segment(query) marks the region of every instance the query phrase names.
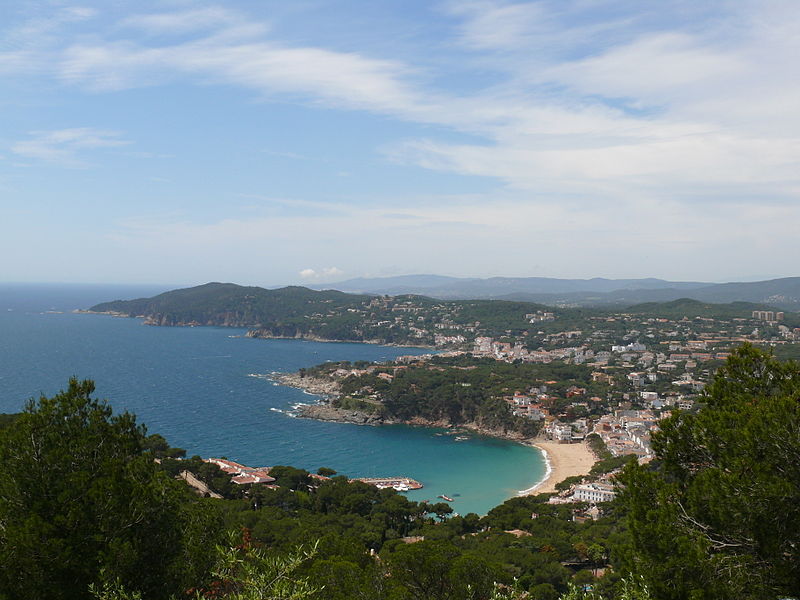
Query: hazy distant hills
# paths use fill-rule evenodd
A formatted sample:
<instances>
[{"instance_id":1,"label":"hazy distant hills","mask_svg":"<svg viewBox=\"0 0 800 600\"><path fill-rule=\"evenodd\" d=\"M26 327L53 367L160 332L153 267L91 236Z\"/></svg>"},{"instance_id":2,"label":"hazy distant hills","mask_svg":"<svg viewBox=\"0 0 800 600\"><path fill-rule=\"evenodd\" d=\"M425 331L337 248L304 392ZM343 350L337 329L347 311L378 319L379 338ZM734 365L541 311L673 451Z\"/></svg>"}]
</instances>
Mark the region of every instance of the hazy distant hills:
<instances>
[{"instance_id":1,"label":"hazy distant hills","mask_svg":"<svg viewBox=\"0 0 800 600\"><path fill-rule=\"evenodd\" d=\"M443 299L491 299L513 294L558 294L579 292L607 293L619 290L638 290L671 288L678 289L693 289L711 285L703 282L671 282L654 278L636 279L607 279L603 278L581 279L563 279L540 277L517 278L511 277L494 277L485 279L473 278L461 278L433 275L407 275L403 276L376 278L359 278L337 283L310 287L317 289L327 288L354 293L383 294L389 295L420 294Z\"/></svg>"},{"instance_id":2,"label":"hazy distant hills","mask_svg":"<svg viewBox=\"0 0 800 600\"><path fill-rule=\"evenodd\" d=\"M539 277L517 278L506 277L480 278L460 278L432 275L410 275L405 276L378 278L362 278L313 287L353 293L394 295L418 294L441 299L500 299L535 302L552 305L603 306L607 305L624 306L647 302L665 302L685 298L715 303L748 302L770 305L787 310L800 310L800 277L783 278L757 282L734 282L718 284L703 282L673 282L654 278L634 279L563 279Z\"/></svg>"}]
</instances>

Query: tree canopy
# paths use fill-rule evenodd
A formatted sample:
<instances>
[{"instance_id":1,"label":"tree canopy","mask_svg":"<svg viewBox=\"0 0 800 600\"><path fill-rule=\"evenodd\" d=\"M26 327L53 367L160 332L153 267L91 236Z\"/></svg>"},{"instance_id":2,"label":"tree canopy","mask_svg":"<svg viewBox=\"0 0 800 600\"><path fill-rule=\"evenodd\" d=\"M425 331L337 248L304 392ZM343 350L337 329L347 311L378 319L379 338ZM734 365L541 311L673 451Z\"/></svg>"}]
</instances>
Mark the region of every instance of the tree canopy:
<instances>
[{"instance_id":1,"label":"tree canopy","mask_svg":"<svg viewBox=\"0 0 800 600\"><path fill-rule=\"evenodd\" d=\"M770 354L747 345L739 348L716 374L705 395L706 407L695 414L680 411L661 423L662 431L652 438L656 459L651 465L632 464L626 468L622 480L626 487L622 500L629 512L628 518L633 544L627 558L627 569L644 575L657 598L705 600L774 598L800 592L800 365L778 361Z\"/></svg>"},{"instance_id":2,"label":"tree canopy","mask_svg":"<svg viewBox=\"0 0 800 600\"><path fill-rule=\"evenodd\" d=\"M145 430L129 412L115 415L106 403L92 398L94 383L71 379L67 390L52 397L31 400L12 426L0 434L0 565L0 588L14 598L84 598L92 582L117 581L149 598L165 598L183 589L207 569L209 559L201 548L213 546L214 527L209 527L211 512L198 509L198 501L180 484L163 473L145 449Z\"/></svg>"}]
</instances>

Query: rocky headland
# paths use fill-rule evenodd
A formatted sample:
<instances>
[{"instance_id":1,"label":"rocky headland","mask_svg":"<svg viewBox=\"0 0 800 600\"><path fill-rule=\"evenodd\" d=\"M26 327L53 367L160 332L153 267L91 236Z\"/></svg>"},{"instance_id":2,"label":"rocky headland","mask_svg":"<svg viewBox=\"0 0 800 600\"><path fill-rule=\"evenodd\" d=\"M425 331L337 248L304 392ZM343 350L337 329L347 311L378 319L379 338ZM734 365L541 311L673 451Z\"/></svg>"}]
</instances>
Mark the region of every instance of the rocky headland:
<instances>
[{"instance_id":1,"label":"rocky headland","mask_svg":"<svg viewBox=\"0 0 800 600\"><path fill-rule=\"evenodd\" d=\"M273 379L280 384L299 389L319 397L319 401L313 404L303 405L298 408L298 417L310 418L324 421L374 426L383 425L402 424L411 426L441 428L454 428L482 435L523 443L532 444L534 440L518 432L489 428L475 422L455 423L441 420L435 421L419 417L403 420L368 412L345 408L338 408L331 404L341 396L340 385L336 380L297 373L278 373L273 375Z\"/></svg>"}]
</instances>

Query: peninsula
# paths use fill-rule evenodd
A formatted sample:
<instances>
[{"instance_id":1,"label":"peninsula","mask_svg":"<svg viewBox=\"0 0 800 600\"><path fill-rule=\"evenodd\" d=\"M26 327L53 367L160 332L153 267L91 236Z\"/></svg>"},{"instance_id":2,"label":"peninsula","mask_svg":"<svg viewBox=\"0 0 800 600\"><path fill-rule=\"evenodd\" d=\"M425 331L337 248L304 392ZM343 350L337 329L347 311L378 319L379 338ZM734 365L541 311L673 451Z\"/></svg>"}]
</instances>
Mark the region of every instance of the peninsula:
<instances>
[{"instance_id":1,"label":"peninsula","mask_svg":"<svg viewBox=\"0 0 800 600\"><path fill-rule=\"evenodd\" d=\"M361 425L402 424L464 430L534 446L544 453L548 465L546 478L520 493L525 494L556 492L555 485L566 478L587 475L598 458L581 438L572 444L549 440L542 421L515 415L511 404L502 397L494 398L494 392L520 378L529 376L536 370L519 365L500 365L458 357L424 356L406 358L390 363L377 363L355 366L349 363L328 363L294 373L277 373L272 376L277 382L319 396L319 403L298 406L299 416L321 420ZM470 392L458 393L458 389Z\"/></svg>"}]
</instances>

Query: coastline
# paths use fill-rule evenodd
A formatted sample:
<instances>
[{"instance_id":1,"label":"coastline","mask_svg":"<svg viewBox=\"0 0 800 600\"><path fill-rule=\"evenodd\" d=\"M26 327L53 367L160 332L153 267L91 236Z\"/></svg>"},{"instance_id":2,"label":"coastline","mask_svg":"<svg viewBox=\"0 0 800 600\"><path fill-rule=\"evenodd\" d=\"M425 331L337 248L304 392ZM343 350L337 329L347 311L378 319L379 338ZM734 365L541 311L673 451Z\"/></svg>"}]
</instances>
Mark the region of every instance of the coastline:
<instances>
[{"instance_id":1,"label":"coastline","mask_svg":"<svg viewBox=\"0 0 800 600\"><path fill-rule=\"evenodd\" d=\"M544 478L530 488L518 492L518 496L523 496L546 493L556 493L555 485L567 478L574 476L587 475L597 459L594 454L585 442L577 444L562 444L557 442L541 440L536 440L532 445L542 451L546 462L546 472Z\"/></svg>"},{"instance_id":2,"label":"coastline","mask_svg":"<svg viewBox=\"0 0 800 600\"><path fill-rule=\"evenodd\" d=\"M588 474L597 459L586 443L574 444L564 444L538 438L526 439L518 434L487 429L471 424L460 424L457 428L518 443L539 449L542 453L546 468L544 477L532 486L518 492L519 496L556 492L555 485L568 477ZM317 403L306 405L300 410L300 417L351 424L376 426L386 424L401 424L426 427L451 427L446 423L430 422L420 419L415 419L405 422L380 418L357 411L333 408L329 403L339 396L338 384L327 379L306 376L301 378L298 373L273 373L272 379L282 385L294 387L318 398Z\"/></svg>"},{"instance_id":3,"label":"coastline","mask_svg":"<svg viewBox=\"0 0 800 600\"><path fill-rule=\"evenodd\" d=\"M244 329L248 330L244 337L256 339L294 340L324 343L359 343L401 348L420 349L436 352L457 350L454 348L444 347L427 344L409 342L405 343L391 342L379 339L340 339L320 337L312 333L303 333L299 332L294 335L273 335L262 328L258 328L244 323L234 322L217 323L183 322L167 323L156 319L151 315L134 315L118 311L95 311L88 309L73 309L72 314L85 314L109 316L119 318L133 318L141 320L143 325L154 326L179 327L227 327Z\"/></svg>"},{"instance_id":4,"label":"coastline","mask_svg":"<svg viewBox=\"0 0 800 600\"><path fill-rule=\"evenodd\" d=\"M252 329L245 327L249 329L244 337L256 339L291 340L296 340L309 341L323 343L359 343L411 349L419 348L432 351L442 350L442 348L425 344L415 344L390 342L379 339L335 339L319 337L314 334L300 333L290 336L276 335L265 333L260 329Z\"/></svg>"}]
</instances>

